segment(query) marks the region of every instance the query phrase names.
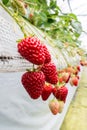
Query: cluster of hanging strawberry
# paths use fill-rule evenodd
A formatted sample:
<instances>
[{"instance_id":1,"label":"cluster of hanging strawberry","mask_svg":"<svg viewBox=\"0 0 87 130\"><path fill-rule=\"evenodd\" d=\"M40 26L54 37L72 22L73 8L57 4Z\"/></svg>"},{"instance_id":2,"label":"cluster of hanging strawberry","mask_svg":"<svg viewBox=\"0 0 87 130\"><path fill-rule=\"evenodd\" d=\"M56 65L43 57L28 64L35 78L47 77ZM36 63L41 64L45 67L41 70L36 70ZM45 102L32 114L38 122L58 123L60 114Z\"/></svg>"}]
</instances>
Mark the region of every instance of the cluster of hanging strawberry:
<instances>
[{"instance_id":1,"label":"cluster of hanging strawberry","mask_svg":"<svg viewBox=\"0 0 87 130\"><path fill-rule=\"evenodd\" d=\"M80 65L76 66L69 66L66 68L60 71L59 72L59 77L58 75L59 79L60 82L64 82L68 83L69 82L71 86L76 86L74 87L78 86L79 80L80 76L79 78L79 73L81 69L80 66Z\"/></svg>"},{"instance_id":2,"label":"cluster of hanging strawberry","mask_svg":"<svg viewBox=\"0 0 87 130\"><path fill-rule=\"evenodd\" d=\"M68 92L68 90L66 86L65 85L69 80L71 76L71 75L70 71L66 70L61 71L63 72L57 71L56 65L52 62L51 57L51 55L46 45L42 44L40 40L34 36L32 37L25 38L18 43L18 51L23 58L24 58L33 64L38 66L37 68L33 68L33 70L28 70L22 75L22 79L21 80L24 87L27 92L32 99L38 99L40 96L44 102L45 101L49 98L51 94L54 96L54 100L53 98L49 103L49 107L51 111L54 115L58 113L62 112L64 105L65 101L66 103L66 99ZM72 83L74 83L72 79L71 82L73 85L77 84L76 80L75 79L75 84ZM74 77L75 76L71 77L74 78ZM78 70L80 69L79 67Z\"/></svg>"}]
</instances>

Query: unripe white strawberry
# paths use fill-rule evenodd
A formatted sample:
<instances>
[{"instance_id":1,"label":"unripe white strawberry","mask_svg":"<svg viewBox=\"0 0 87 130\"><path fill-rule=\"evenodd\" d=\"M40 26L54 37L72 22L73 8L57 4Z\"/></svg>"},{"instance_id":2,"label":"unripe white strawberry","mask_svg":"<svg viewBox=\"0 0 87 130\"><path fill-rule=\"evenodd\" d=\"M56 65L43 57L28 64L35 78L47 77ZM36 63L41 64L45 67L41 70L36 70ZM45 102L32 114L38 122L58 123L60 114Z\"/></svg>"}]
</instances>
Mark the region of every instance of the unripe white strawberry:
<instances>
[{"instance_id":1,"label":"unripe white strawberry","mask_svg":"<svg viewBox=\"0 0 87 130\"><path fill-rule=\"evenodd\" d=\"M62 112L64 108L64 102L63 101L59 101L59 113L63 113Z\"/></svg>"},{"instance_id":2,"label":"unripe white strawberry","mask_svg":"<svg viewBox=\"0 0 87 130\"><path fill-rule=\"evenodd\" d=\"M54 99L49 102L49 107L53 115L56 115L59 111L59 104L58 100Z\"/></svg>"}]
</instances>

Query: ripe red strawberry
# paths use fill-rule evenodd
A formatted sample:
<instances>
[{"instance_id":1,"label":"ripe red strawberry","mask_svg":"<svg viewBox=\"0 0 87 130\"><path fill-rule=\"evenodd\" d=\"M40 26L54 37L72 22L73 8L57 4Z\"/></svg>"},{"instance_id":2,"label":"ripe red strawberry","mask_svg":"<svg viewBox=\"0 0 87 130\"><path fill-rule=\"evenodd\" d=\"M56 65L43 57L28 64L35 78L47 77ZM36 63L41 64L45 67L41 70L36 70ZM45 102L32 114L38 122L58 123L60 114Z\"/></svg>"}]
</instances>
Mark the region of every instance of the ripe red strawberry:
<instances>
[{"instance_id":1,"label":"ripe red strawberry","mask_svg":"<svg viewBox=\"0 0 87 130\"><path fill-rule=\"evenodd\" d=\"M75 76L71 78L70 81L70 83L73 87L73 85L76 86L78 85L78 80L79 82L78 77Z\"/></svg>"},{"instance_id":2,"label":"ripe red strawberry","mask_svg":"<svg viewBox=\"0 0 87 130\"><path fill-rule=\"evenodd\" d=\"M69 83L68 82L70 78L70 73L68 72L63 72L62 74L62 78L65 83Z\"/></svg>"},{"instance_id":3,"label":"ripe red strawberry","mask_svg":"<svg viewBox=\"0 0 87 130\"><path fill-rule=\"evenodd\" d=\"M23 39L20 43L19 41L18 47L18 51L21 55L23 57L34 64L39 65L43 64L45 60L45 55L44 51L43 46L40 41L40 40L35 37L30 37Z\"/></svg>"},{"instance_id":4,"label":"ripe red strawberry","mask_svg":"<svg viewBox=\"0 0 87 130\"><path fill-rule=\"evenodd\" d=\"M82 70L80 68L80 66L77 66L78 71Z\"/></svg>"},{"instance_id":5,"label":"ripe red strawberry","mask_svg":"<svg viewBox=\"0 0 87 130\"><path fill-rule=\"evenodd\" d=\"M45 56L45 63L49 63L51 60L51 56L46 46L44 45L43 45Z\"/></svg>"},{"instance_id":6,"label":"ripe red strawberry","mask_svg":"<svg viewBox=\"0 0 87 130\"><path fill-rule=\"evenodd\" d=\"M80 63L81 66L84 66L85 63L83 63L85 62L81 60Z\"/></svg>"},{"instance_id":7,"label":"ripe red strawberry","mask_svg":"<svg viewBox=\"0 0 87 130\"><path fill-rule=\"evenodd\" d=\"M58 78L57 71L55 64L50 62L51 63L44 64L41 69L45 75L46 81L52 84L56 84L58 82Z\"/></svg>"},{"instance_id":8,"label":"ripe red strawberry","mask_svg":"<svg viewBox=\"0 0 87 130\"><path fill-rule=\"evenodd\" d=\"M44 72L39 71L41 72L28 72L24 73L21 80L24 87L30 96L31 98L35 99L39 98L42 93L43 88L45 83L45 77L43 73Z\"/></svg>"},{"instance_id":9,"label":"ripe red strawberry","mask_svg":"<svg viewBox=\"0 0 87 130\"><path fill-rule=\"evenodd\" d=\"M54 88L53 93L56 98L60 100L65 102L66 100L66 99L68 93L68 89L64 86L59 88Z\"/></svg>"},{"instance_id":10,"label":"ripe red strawberry","mask_svg":"<svg viewBox=\"0 0 87 130\"><path fill-rule=\"evenodd\" d=\"M51 84L47 84L49 85L45 84L42 92L41 96L44 101L48 99L52 92L52 90L53 88Z\"/></svg>"},{"instance_id":11,"label":"ripe red strawberry","mask_svg":"<svg viewBox=\"0 0 87 130\"><path fill-rule=\"evenodd\" d=\"M53 115L56 115L59 111L59 104L58 100L54 99L55 100L51 100L49 103L49 107Z\"/></svg>"}]
</instances>

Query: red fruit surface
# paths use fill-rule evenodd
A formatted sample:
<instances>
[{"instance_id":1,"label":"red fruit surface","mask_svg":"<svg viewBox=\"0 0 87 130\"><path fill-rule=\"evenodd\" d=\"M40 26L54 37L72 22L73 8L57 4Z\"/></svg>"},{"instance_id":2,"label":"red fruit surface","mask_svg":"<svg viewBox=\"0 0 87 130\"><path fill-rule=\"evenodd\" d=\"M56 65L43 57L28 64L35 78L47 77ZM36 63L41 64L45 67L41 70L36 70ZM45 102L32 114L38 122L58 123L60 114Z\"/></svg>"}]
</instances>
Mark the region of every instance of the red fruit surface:
<instances>
[{"instance_id":1,"label":"red fruit surface","mask_svg":"<svg viewBox=\"0 0 87 130\"><path fill-rule=\"evenodd\" d=\"M53 86L49 84L47 85L45 84L41 95L42 99L43 101L44 99L44 101L48 99L52 92L53 87L51 87Z\"/></svg>"},{"instance_id":2,"label":"red fruit surface","mask_svg":"<svg viewBox=\"0 0 87 130\"><path fill-rule=\"evenodd\" d=\"M49 63L51 60L51 54L50 53L45 45L43 45L45 56L45 63Z\"/></svg>"},{"instance_id":3,"label":"red fruit surface","mask_svg":"<svg viewBox=\"0 0 87 130\"><path fill-rule=\"evenodd\" d=\"M35 37L30 37L23 39L20 43L19 41L18 47L18 51L22 57L26 59L34 64L38 65L42 65L44 63L45 59L45 55L44 51L43 46L40 41L40 40Z\"/></svg>"},{"instance_id":4,"label":"red fruit surface","mask_svg":"<svg viewBox=\"0 0 87 130\"><path fill-rule=\"evenodd\" d=\"M77 66L78 71L82 70L80 68L80 66Z\"/></svg>"},{"instance_id":5,"label":"red fruit surface","mask_svg":"<svg viewBox=\"0 0 87 130\"><path fill-rule=\"evenodd\" d=\"M70 81L71 83L71 85L77 86L78 84L78 80L79 82L78 77L72 77Z\"/></svg>"},{"instance_id":6,"label":"red fruit surface","mask_svg":"<svg viewBox=\"0 0 87 130\"><path fill-rule=\"evenodd\" d=\"M59 102L58 101L54 99L55 100L51 100L49 103L49 107L53 115L56 115L59 111Z\"/></svg>"},{"instance_id":7,"label":"red fruit surface","mask_svg":"<svg viewBox=\"0 0 87 130\"><path fill-rule=\"evenodd\" d=\"M39 98L42 93L43 88L45 84L45 77L43 73L44 72L39 71L41 72L28 72L24 73L21 80L24 87L30 96L31 98L35 99Z\"/></svg>"},{"instance_id":8,"label":"red fruit surface","mask_svg":"<svg viewBox=\"0 0 87 130\"><path fill-rule=\"evenodd\" d=\"M68 89L64 86L59 88L54 88L53 93L54 96L58 99L65 102L66 100L66 98L68 93Z\"/></svg>"},{"instance_id":9,"label":"red fruit surface","mask_svg":"<svg viewBox=\"0 0 87 130\"><path fill-rule=\"evenodd\" d=\"M59 82L59 83L63 83L63 78L61 77L58 78Z\"/></svg>"},{"instance_id":10,"label":"red fruit surface","mask_svg":"<svg viewBox=\"0 0 87 130\"><path fill-rule=\"evenodd\" d=\"M58 78L57 71L55 64L50 62L51 63L44 64L41 69L43 72L46 78L46 81L52 84L56 84L58 82Z\"/></svg>"}]
</instances>

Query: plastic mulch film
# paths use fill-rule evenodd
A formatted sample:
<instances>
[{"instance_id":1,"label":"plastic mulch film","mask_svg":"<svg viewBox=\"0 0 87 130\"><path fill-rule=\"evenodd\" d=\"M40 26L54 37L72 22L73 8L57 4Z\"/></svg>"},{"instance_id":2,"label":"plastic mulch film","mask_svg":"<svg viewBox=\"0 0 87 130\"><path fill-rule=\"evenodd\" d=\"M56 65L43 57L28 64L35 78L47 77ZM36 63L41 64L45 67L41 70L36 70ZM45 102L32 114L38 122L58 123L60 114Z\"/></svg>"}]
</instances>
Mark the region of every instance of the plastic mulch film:
<instances>
[{"instance_id":1,"label":"plastic mulch film","mask_svg":"<svg viewBox=\"0 0 87 130\"><path fill-rule=\"evenodd\" d=\"M26 69L26 67L32 66L32 64L31 64L25 60L18 54L17 49L17 45L16 41L20 38L24 36L23 35L21 31L19 30L15 31L17 30L14 30L13 24L12 24L7 21L2 17L0 15L0 72L9 71L22 71Z\"/></svg>"}]
</instances>

